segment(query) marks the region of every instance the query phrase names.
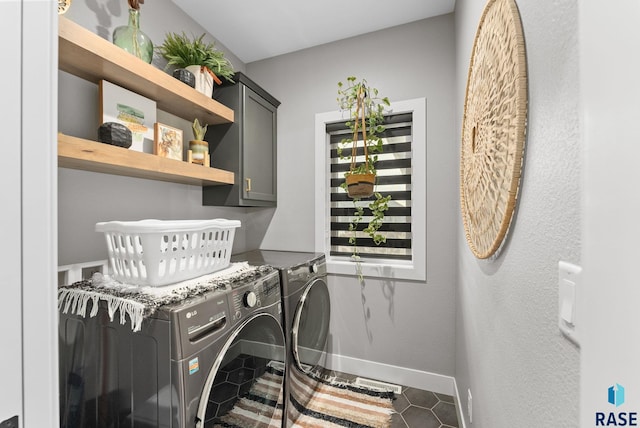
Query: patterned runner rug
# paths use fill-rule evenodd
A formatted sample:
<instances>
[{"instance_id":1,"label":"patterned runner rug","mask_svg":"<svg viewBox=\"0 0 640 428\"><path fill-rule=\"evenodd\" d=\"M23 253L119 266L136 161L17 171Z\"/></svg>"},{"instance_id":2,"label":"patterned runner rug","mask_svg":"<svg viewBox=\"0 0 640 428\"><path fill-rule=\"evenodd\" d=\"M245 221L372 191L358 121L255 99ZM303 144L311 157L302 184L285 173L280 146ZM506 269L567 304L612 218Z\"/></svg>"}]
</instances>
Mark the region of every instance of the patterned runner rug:
<instances>
[{"instance_id":1,"label":"patterned runner rug","mask_svg":"<svg viewBox=\"0 0 640 428\"><path fill-rule=\"evenodd\" d=\"M248 393L238 399L231 411L220 418L214 420L213 425L214 428L244 428L248 427L257 428L281 428L282 414L283 408L282 401L282 392L283 372L268 365L266 371L262 376L258 377L250 389Z\"/></svg>"},{"instance_id":2,"label":"patterned runner rug","mask_svg":"<svg viewBox=\"0 0 640 428\"><path fill-rule=\"evenodd\" d=\"M293 428L388 428L391 424L391 415L394 411L392 401L394 396L392 392L375 391L346 383L332 382L310 376L294 370L290 403L294 408L289 410L289 418L294 421ZM264 418L265 412L262 406L269 406L273 413L273 402L263 398L261 382L257 382L247 395L240 400L233 409L214 426L229 428L251 427L262 428L274 428L279 426L279 421ZM283 373L278 370L271 370L264 375L267 382L278 382ZM275 415L278 419L281 414L279 408Z\"/></svg>"}]
</instances>

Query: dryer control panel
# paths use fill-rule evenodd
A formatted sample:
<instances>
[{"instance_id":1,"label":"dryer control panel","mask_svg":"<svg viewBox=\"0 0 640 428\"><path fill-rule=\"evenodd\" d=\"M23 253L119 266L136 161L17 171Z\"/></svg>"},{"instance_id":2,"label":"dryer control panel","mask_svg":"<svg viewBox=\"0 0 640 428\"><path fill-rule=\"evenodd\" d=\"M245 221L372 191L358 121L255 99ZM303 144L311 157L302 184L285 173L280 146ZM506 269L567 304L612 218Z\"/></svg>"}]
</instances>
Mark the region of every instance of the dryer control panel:
<instances>
[{"instance_id":1,"label":"dryer control panel","mask_svg":"<svg viewBox=\"0 0 640 428\"><path fill-rule=\"evenodd\" d=\"M261 308L269 307L275 304L280 304L280 284L278 271L274 271L263 277L250 283L238 286L232 290L230 302L234 321L241 319L251 312Z\"/></svg>"}]
</instances>

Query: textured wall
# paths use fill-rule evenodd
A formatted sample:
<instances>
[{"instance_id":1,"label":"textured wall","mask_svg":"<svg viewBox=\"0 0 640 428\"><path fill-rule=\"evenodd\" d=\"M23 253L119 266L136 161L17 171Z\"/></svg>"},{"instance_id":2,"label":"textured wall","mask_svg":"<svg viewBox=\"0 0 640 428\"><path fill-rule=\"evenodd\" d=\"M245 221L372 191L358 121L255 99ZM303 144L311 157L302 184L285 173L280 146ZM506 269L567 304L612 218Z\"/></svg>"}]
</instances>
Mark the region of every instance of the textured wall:
<instances>
[{"instance_id":1,"label":"textured wall","mask_svg":"<svg viewBox=\"0 0 640 428\"><path fill-rule=\"evenodd\" d=\"M501 255L494 261L477 261L468 248L459 221L459 275L456 308L456 377L463 408L466 412L468 387L473 393L473 428L529 427L578 427L579 365L579 350L560 335L557 326L557 264L560 259L580 265L580 152L578 114L579 85L578 77L577 6L576 0L554 1L543 6L536 0L518 0L518 4L522 18L527 48L529 80L529 117L524 170L516 216ZM480 0L458 0L456 4L457 106L457 130L461 127L468 66L475 33L485 2Z\"/></svg>"},{"instance_id":2,"label":"textured wall","mask_svg":"<svg viewBox=\"0 0 640 428\"><path fill-rule=\"evenodd\" d=\"M332 302L331 347L333 352L340 355L452 376L454 372L454 290L456 250L457 144L454 127L454 84L455 68L453 18L451 14L412 23L246 65L249 75L267 88L282 102L278 115L278 163L279 197L278 206L261 248L313 251L315 227L314 214L314 115L318 113L336 110L337 82L351 75L365 78L393 101L426 97L427 106L427 282L419 282L367 280L363 290L353 276L330 276L329 281Z\"/></svg>"}]
</instances>

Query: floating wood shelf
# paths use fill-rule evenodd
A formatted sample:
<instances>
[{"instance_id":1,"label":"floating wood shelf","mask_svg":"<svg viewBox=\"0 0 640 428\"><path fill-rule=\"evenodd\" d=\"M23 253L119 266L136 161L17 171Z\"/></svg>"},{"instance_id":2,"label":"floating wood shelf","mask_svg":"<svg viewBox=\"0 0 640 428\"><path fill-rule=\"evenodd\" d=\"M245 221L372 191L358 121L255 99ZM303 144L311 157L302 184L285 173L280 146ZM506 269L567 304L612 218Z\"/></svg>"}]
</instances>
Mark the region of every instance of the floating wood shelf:
<instances>
[{"instance_id":1,"label":"floating wood shelf","mask_svg":"<svg viewBox=\"0 0 640 428\"><path fill-rule=\"evenodd\" d=\"M164 181L193 185L208 186L234 183L234 173L227 171L188 163L145 153L138 152L119 147L83 139L62 134L58 134L58 166L67 168Z\"/></svg>"},{"instance_id":2,"label":"floating wood shelf","mask_svg":"<svg viewBox=\"0 0 640 428\"><path fill-rule=\"evenodd\" d=\"M164 72L148 64L88 30L64 17L59 17L59 69L95 83L104 79L156 101L157 108L189 121L198 118L201 122L214 125L234 122L233 110L193 89ZM58 165L61 167L193 185L209 186L234 183L233 172L178 161L66 135L58 134Z\"/></svg>"},{"instance_id":3,"label":"floating wood shelf","mask_svg":"<svg viewBox=\"0 0 640 428\"><path fill-rule=\"evenodd\" d=\"M156 101L157 108L180 117L191 122L197 117L201 122L213 125L234 122L234 111L222 104L186 85L165 72L156 68L70 20L61 16L59 20L59 69L95 83L104 79Z\"/></svg>"}]
</instances>

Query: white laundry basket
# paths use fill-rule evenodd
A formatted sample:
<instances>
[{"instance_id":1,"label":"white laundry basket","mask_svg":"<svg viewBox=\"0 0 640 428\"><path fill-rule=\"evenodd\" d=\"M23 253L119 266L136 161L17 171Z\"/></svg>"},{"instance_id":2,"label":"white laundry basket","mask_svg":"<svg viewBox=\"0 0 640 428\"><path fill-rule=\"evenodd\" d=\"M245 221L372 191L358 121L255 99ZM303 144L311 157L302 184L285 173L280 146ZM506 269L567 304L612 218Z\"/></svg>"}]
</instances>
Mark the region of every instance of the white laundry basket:
<instances>
[{"instance_id":1,"label":"white laundry basket","mask_svg":"<svg viewBox=\"0 0 640 428\"><path fill-rule=\"evenodd\" d=\"M125 222L117 221L96 223L95 231L104 232L108 249L108 256L114 279L125 283L137 285L161 286L193 278L223 269L229 265L235 231L241 224L239 220L213 219L211 220L178 220L174 221L146 220Z\"/></svg>"}]
</instances>

